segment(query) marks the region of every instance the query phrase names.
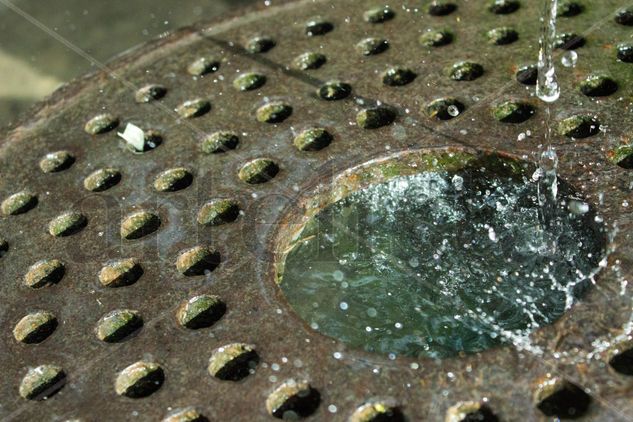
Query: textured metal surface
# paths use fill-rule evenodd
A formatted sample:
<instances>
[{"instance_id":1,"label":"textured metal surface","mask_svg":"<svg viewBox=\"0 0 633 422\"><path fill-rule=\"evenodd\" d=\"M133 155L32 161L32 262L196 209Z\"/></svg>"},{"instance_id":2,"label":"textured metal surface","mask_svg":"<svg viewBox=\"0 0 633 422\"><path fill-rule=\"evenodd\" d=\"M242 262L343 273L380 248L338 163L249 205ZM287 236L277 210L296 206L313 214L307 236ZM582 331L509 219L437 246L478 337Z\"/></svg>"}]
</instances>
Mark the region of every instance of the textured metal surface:
<instances>
[{"instance_id":1,"label":"textured metal surface","mask_svg":"<svg viewBox=\"0 0 633 422\"><path fill-rule=\"evenodd\" d=\"M617 226L608 268L601 272L591 293L555 324L533 334L533 343L544 351L541 355L508 347L441 361L375 355L354 351L311 330L292 313L274 282L277 241L320 183L353 166L406 150L457 147L494 150L533 160L544 133L545 109L533 96L533 88L515 81L516 69L536 60L539 7L525 0L513 14L494 14L483 2L463 1L447 16L429 16L426 2L390 2L394 17L380 24L365 21L364 12L383 3L360 1L304 1L267 8L219 23L201 24L150 43L120 57L108 69L65 86L4 137L0 149L0 199L28 189L38 198L25 213L0 217L0 250L0 306L1 348L0 418L11 420L160 420L175 409L193 406L210 420L267 420L278 408L280 396L309 388L303 382L285 383L288 379L306 380L320 400L311 418L315 420L341 420L373 409L358 407L374 399L396 407L410 420L441 420L462 401L484 402L501 420L539 420L546 417L534 404L534 385L549 374L581 386L592 399L585 420L625 420L632 413L631 378L612 370L595 346L619 334L630 317L630 260L631 253L630 172L609 160L618 146L630 142L633 65L616 60L615 44L630 37L630 28L613 21L619 1L590 2L578 16L560 19L560 30L585 36L577 67L560 72L564 95L551 107L552 125L576 114L594 115L606 131L578 140L558 134L553 137L561 159L561 176L596 207L610 227ZM227 309L211 327L194 330L183 327L182 302L202 293L221 300ZM58 325L42 343L29 345L14 338L13 329L23 316L38 310L53 313ZM210 376L209 362L251 353L254 348L259 360L254 372L236 382ZM112 333L98 321L113 310L135 310L144 325L120 342L101 341ZM46 400L25 400L31 380L28 370L42 365L49 379L65 373L63 388ZM223 225L202 226L198 213L206 202L230 198L243 212ZM132 153L116 135L128 122L161 135L161 142L141 153ZM497 122L490 108L510 98L531 104L536 113L521 123ZM592 73L606 73L618 82L617 93L593 99L579 91L581 82ZM317 125L334 135L328 146L317 151L300 151L292 141L299 132ZM395 112L394 121L375 130L366 129L357 124L357 113L380 102ZM455 98L464 109L458 117L446 121L427 116L427 104L438 98ZM44 284L42 265L29 274L29 267L42 260L60 260L64 266L63 278L37 289L26 285L23 278ZM134 258L143 270L118 278L100 281L100 272L109 261ZM225 153L205 154L200 144L207 134L228 130L238 135L239 144L225 143ZM100 192L87 191L86 177L103 168L118 169L121 181ZM331 79L351 84L352 95L335 102L318 98L317 89ZM464 59L482 65L484 74L471 81L455 81L446 69ZM394 65L410 69L418 76L403 87L384 84L382 73ZM452 43L438 47L423 46L418 38L429 29L448 29L453 35ZM93 117L108 112L119 127L94 136L84 127ZM514 27L519 39L507 46L490 43L487 31L504 26ZM298 70L293 64L299 55L311 51L324 55L327 61L317 69ZM148 375L155 382L145 398L126 397L138 373ZM186 188L166 177L154 182L165 170L185 167L194 176ZM265 75L265 84L249 90L233 80L247 71ZM260 107L273 102L289 105L293 112L284 120L282 109L272 116ZM243 172L265 169L265 183L247 184ZM138 103L152 95L148 83L167 88L159 100ZM67 151L74 159L39 161L56 151ZM243 165L261 157L272 161L277 168L258 164L243 171ZM213 60L214 66L189 66L202 56ZM129 329L133 312L115 314ZM206 275L193 264L200 255L206 260ZM93 123L87 128L95 133L108 126ZM318 15L324 22L305 26ZM138 210L148 213L130 219Z\"/></svg>"}]
</instances>

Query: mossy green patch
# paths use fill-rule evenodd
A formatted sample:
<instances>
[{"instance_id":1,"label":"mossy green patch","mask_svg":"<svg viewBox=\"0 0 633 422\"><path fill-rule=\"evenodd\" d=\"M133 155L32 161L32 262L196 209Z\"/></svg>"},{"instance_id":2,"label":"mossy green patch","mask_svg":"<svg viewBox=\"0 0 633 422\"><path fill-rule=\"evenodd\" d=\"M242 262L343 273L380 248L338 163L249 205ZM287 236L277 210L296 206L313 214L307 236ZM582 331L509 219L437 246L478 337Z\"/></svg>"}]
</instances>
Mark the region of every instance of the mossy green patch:
<instances>
[{"instance_id":1,"label":"mossy green patch","mask_svg":"<svg viewBox=\"0 0 633 422\"><path fill-rule=\"evenodd\" d=\"M70 168L75 161L75 159L73 155L67 151L59 151L47 154L39 163L41 170L45 173L53 173L62 171Z\"/></svg>"},{"instance_id":2,"label":"mossy green patch","mask_svg":"<svg viewBox=\"0 0 633 422\"><path fill-rule=\"evenodd\" d=\"M126 217L121 223L120 234L122 238L129 240L139 239L156 231L161 226L161 221L157 214L145 211L138 211Z\"/></svg>"},{"instance_id":3,"label":"mossy green patch","mask_svg":"<svg viewBox=\"0 0 633 422\"><path fill-rule=\"evenodd\" d=\"M274 101L264 105L257 109L256 113L256 117L259 122L266 123L280 123L285 120L291 115L293 110L291 106L285 103L278 101Z\"/></svg>"},{"instance_id":4,"label":"mossy green patch","mask_svg":"<svg viewBox=\"0 0 633 422\"><path fill-rule=\"evenodd\" d=\"M573 115L559 122L557 129L558 134L564 136L572 138L586 138L597 134L600 130L600 124L594 117L587 115Z\"/></svg>"},{"instance_id":5,"label":"mossy green patch","mask_svg":"<svg viewBox=\"0 0 633 422\"><path fill-rule=\"evenodd\" d=\"M451 66L447 71L450 78L457 81L471 81L476 79L482 76L484 72L483 66L479 64L474 62L464 61L460 61Z\"/></svg>"},{"instance_id":6,"label":"mossy green patch","mask_svg":"<svg viewBox=\"0 0 633 422\"><path fill-rule=\"evenodd\" d=\"M325 100L332 101L344 99L350 95L352 91L352 88L350 84L336 80L327 82L318 88L317 93L319 97Z\"/></svg>"},{"instance_id":7,"label":"mossy green patch","mask_svg":"<svg viewBox=\"0 0 633 422\"><path fill-rule=\"evenodd\" d=\"M265 75L253 72L249 72L241 75L236 78L233 82L234 88L240 91L249 91L257 89L261 87L265 84L267 79Z\"/></svg>"},{"instance_id":8,"label":"mossy green patch","mask_svg":"<svg viewBox=\"0 0 633 422\"><path fill-rule=\"evenodd\" d=\"M197 220L199 224L209 226L216 226L232 222L238 218L240 211L239 205L236 201L229 199L219 199L208 202L203 205L198 213Z\"/></svg>"},{"instance_id":9,"label":"mossy green patch","mask_svg":"<svg viewBox=\"0 0 633 422\"><path fill-rule=\"evenodd\" d=\"M41 365L35 368L31 368L21 382L19 390L20 396L29 400L42 400L53 394L59 390L64 386L66 376L62 368L56 365Z\"/></svg>"},{"instance_id":10,"label":"mossy green patch","mask_svg":"<svg viewBox=\"0 0 633 422\"><path fill-rule=\"evenodd\" d=\"M65 267L63 263L56 259L48 259L39 261L31 266L25 276L25 284L30 287L35 288L39 288L58 283L63 277L65 273Z\"/></svg>"},{"instance_id":11,"label":"mossy green patch","mask_svg":"<svg viewBox=\"0 0 633 422\"><path fill-rule=\"evenodd\" d=\"M495 45L504 45L511 44L519 39L518 33L515 29L508 27L500 27L489 30L486 35L489 43Z\"/></svg>"},{"instance_id":12,"label":"mossy green patch","mask_svg":"<svg viewBox=\"0 0 633 422\"><path fill-rule=\"evenodd\" d=\"M58 237L64 237L80 232L87 224L87 219L82 213L72 211L71 212L67 212L58 216L51 221L48 226L49 233L53 236Z\"/></svg>"},{"instance_id":13,"label":"mossy green patch","mask_svg":"<svg viewBox=\"0 0 633 422\"><path fill-rule=\"evenodd\" d=\"M328 146L331 142L333 138L331 134L326 129L320 128L310 128L303 131L296 136L293 142L296 148L301 151L318 151Z\"/></svg>"},{"instance_id":14,"label":"mossy green patch","mask_svg":"<svg viewBox=\"0 0 633 422\"><path fill-rule=\"evenodd\" d=\"M143 321L138 312L134 310L123 309L110 312L99 320L95 329L96 335L101 341L108 342L117 342L123 340L123 339L139 329L143 325Z\"/></svg>"},{"instance_id":15,"label":"mossy green patch","mask_svg":"<svg viewBox=\"0 0 633 422\"><path fill-rule=\"evenodd\" d=\"M34 208L38 203L38 197L33 193L27 190L25 190L14 194L5 199L0 205L3 215L16 215L24 213Z\"/></svg>"},{"instance_id":16,"label":"mossy green patch","mask_svg":"<svg viewBox=\"0 0 633 422\"><path fill-rule=\"evenodd\" d=\"M52 313L45 311L37 311L29 314L22 318L16 325L13 331L13 334L16 340L28 344L39 343L51 335L57 326L57 319Z\"/></svg>"},{"instance_id":17,"label":"mossy green patch","mask_svg":"<svg viewBox=\"0 0 633 422\"><path fill-rule=\"evenodd\" d=\"M211 110L211 103L207 100L198 98L186 101L179 105L175 110L181 117L186 118L193 118L201 116L205 114Z\"/></svg>"},{"instance_id":18,"label":"mossy green patch","mask_svg":"<svg viewBox=\"0 0 633 422\"><path fill-rule=\"evenodd\" d=\"M243 181L250 184L259 184L268 182L278 174L280 169L274 161L264 158L259 158L245 164L240 170L237 176Z\"/></svg>"},{"instance_id":19,"label":"mossy green patch","mask_svg":"<svg viewBox=\"0 0 633 422\"><path fill-rule=\"evenodd\" d=\"M506 101L497 105L492 108L492 114L495 119L501 122L508 123L520 123L529 119L534 113L534 107L527 103L514 101Z\"/></svg>"},{"instance_id":20,"label":"mossy green patch","mask_svg":"<svg viewBox=\"0 0 633 422\"><path fill-rule=\"evenodd\" d=\"M453 40L453 34L448 30L430 30L423 33L419 38L419 43L427 47L438 47L450 44Z\"/></svg>"},{"instance_id":21,"label":"mossy green patch","mask_svg":"<svg viewBox=\"0 0 633 422\"><path fill-rule=\"evenodd\" d=\"M327 59L325 55L321 53L311 52L306 52L296 57L293 61L294 67L300 70L306 70L317 69L326 63Z\"/></svg>"},{"instance_id":22,"label":"mossy green patch","mask_svg":"<svg viewBox=\"0 0 633 422\"><path fill-rule=\"evenodd\" d=\"M187 68L188 73L195 76L202 76L206 74L215 72L219 69L220 65L220 61L214 58L208 57L200 57L192 62Z\"/></svg>"},{"instance_id":23,"label":"mossy green patch","mask_svg":"<svg viewBox=\"0 0 633 422\"><path fill-rule=\"evenodd\" d=\"M383 23L394 18L395 17L395 13L390 7L386 6L381 6L370 9L363 13L363 17L366 22L374 24Z\"/></svg>"},{"instance_id":24,"label":"mossy green patch","mask_svg":"<svg viewBox=\"0 0 633 422\"><path fill-rule=\"evenodd\" d=\"M396 117L396 112L391 108L384 106L377 106L365 109L364 109L357 113L356 119L358 126L364 129L375 129L389 125L395 121Z\"/></svg>"},{"instance_id":25,"label":"mossy green patch","mask_svg":"<svg viewBox=\"0 0 633 422\"><path fill-rule=\"evenodd\" d=\"M588 96L594 97L607 96L615 93L618 89L618 83L612 78L605 75L591 75L581 82L579 88L582 93Z\"/></svg>"},{"instance_id":26,"label":"mossy green patch","mask_svg":"<svg viewBox=\"0 0 633 422\"><path fill-rule=\"evenodd\" d=\"M109 262L101 269L98 277L101 284L106 287L119 287L131 285L137 281L143 275L143 270L139 262L133 258L128 258Z\"/></svg>"},{"instance_id":27,"label":"mossy green patch","mask_svg":"<svg viewBox=\"0 0 633 422\"><path fill-rule=\"evenodd\" d=\"M180 168L169 169L161 173L154 181L154 188L159 192L171 192L183 189L189 186L193 180L193 175L188 169L180 167Z\"/></svg>"},{"instance_id":28,"label":"mossy green patch","mask_svg":"<svg viewBox=\"0 0 633 422\"><path fill-rule=\"evenodd\" d=\"M102 192L118 184L122 177L120 172L118 169L110 168L105 168L103 169L99 169L92 173L84 179L84 188L93 192Z\"/></svg>"},{"instance_id":29,"label":"mossy green patch","mask_svg":"<svg viewBox=\"0 0 633 422\"><path fill-rule=\"evenodd\" d=\"M222 153L236 148L239 143L239 137L236 133L228 131L218 131L204 138L201 143L201 149L203 153L210 154Z\"/></svg>"},{"instance_id":30,"label":"mossy green patch","mask_svg":"<svg viewBox=\"0 0 633 422\"><path fill-rule=\"evenodd\" d=\"M360 41L356 46L357 51L362 55L367 56L379 54L385 51L389 48L389 44L387 40L380 38L369 37L371 38L366 38Z\"/></svg>"},{"instance_id":31,"label":"mossy green patch","mask_svg":"<svg viewBox=\"0 0 633 422\"><path fill-rule=\"evenodd\" d=\"M104 113L96 116L89 120L85 125L84 129L88 134L92 135L96 135L105 133L110 131L116 128L119 124L119 119L111 114L109 113Z\"/></svg>"},{"instance_id":32,"label":"mossy green patch","mask_svg":"<svg viewBox=\"0 0 633 422\"><path fill-rule=\"evenodd\" d=\"M115 384L115 390L118 395L123 395L132 398L136 398L145 397L151 394L160 388L164 380L164 373L160 365L154 362L140 361L129 366L118 374Z\"/></svg>"},{"instance_id":33,"label":"mossy green patch","mask_svg":"<svg viewBox=\"0 0 633 422\"><path fill-rule=\"evenodd\" d=\"M382 75L383 84L390 86L403 86L408 84L414 81L417 76L415 72L408 68L400 67L392 67L385 71Z\"/></svg>"},{"instance_id":34,"label":"mossy green patch","mask_svg":"<svg viewBox=\"0 0 633 422\"><path fill-rule=\"evenodd\" d=\"M180 252L176 262L176 267L179 272L186 276L198 276L203 275L207 272L213 271L220 264L220 254L205 246L196 246Z\"/></svg>"},{"instance_id":35,"label":"mossy green patch","mask_svg":"<svg viewBox=\"0 0 633 422\"><path fill-rule=\"evenodd\" d=\"M224 314L226 310L226 306L218 296L210 295L200 295L192 298L181 304L177 312L177 320L184 328L195 329L206 328L216 323Z\"/></svg>"}]
</instances>

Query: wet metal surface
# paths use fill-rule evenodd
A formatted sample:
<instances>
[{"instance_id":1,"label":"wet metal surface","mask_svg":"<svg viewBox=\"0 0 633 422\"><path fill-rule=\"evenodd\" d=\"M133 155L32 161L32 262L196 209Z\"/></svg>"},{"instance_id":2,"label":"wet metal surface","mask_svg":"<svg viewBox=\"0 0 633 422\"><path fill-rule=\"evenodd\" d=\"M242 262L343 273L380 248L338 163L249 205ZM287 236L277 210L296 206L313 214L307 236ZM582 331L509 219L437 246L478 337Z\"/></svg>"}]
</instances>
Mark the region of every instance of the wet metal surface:
<instances>
[{"instance_id":1,"label":"wet metal surface","mask_svg":"<svg viewBox=\"0 0 633 422\"><path fill-rule=\"evenodd\" d=\"M630 171L613 163L631 138L632 64L617 60L616 45L628 39L631 29L613 20L620 1L590 2L579 15L560 20L560 31L583 35L577 67L561 70L562 97L551 109L552 127L574 115L587 115L602 125L604 132L567 120L567 125L554 138L561 164L560 173L602 215L609 227L617 226L608 266L597 278L597 286L558 322L535 333L531 341L543 354L507 347L441 361L376 355L352 350L311 330L290 310L275 282L275 250L317 188L351 167L410 149L459 148L494 150L533 160L544 133L545 110L534 96L534 87L517 82L515 72L536 60L539 6L526 0L510 14L493 14L483 2L462 1L446 16L432 16L420 2L392 2L389 18L364 14L379 2L355 1L288 2L223 21L187 28L123 55L107 69L65 86L0 141L0 201L24 190L38 197L25 212L0 216L0 365L4 375L0 388L0 418L11 420L157 420L190 405L210 420L267 420L287 409L315 420L346 420L361 404L378 401L398 408L410 420L442 420L448 409L462 402L482 402L502 420L540 420L546 418L535 402L534 390L548 375L580 385L591 398L584 420L625 420L633 411L630 395L631 378L614 371L607 363L607 351L595 353L600 342L619 334L630 317L631 292L624 281L631 275ZM183 303L200 295L216 296L226 307L224 314L209 326L191 330L180 324L177 315ZM49 311L59 323L53 332L36 345L17 341L12 330L26 314ZM581 81L599 72L615 79L619 89L611 95L591 98L580 91ZM118 342L102 342L94 331L101 319L117 309L137 312L133 331L121 311L113 323ZM293 140L312 127L324 128L334 139L315 150L298 150ZM141 152L116 135L130 123L154 133ZM522 122L507 122L511 108L494 109L509 99L529 104L536 112ZM201 225L196 217L205 203L239 205L240 214L212 207L216 224ZM519 39L503 46L488 42L487 31L506 25L515 29ZM434 47L418 40L429 29L451 31L450 43ZM69 212L85 217L52 235L48 224ZM246 90L236 89L233 82L247 71L266 76ZM203 141L220 130L238 136L217 136L225 152L203 151ZM184 168L194 177L187 186L162 176L167 170ZM187 68L202 56L220 62L192 76ZM351 94L338 98L336 88L317 89L334 79L351 85ZM458 116L429 103L442 97L460 104ZM85 132L85 124L104 112L114 117L90 132ZM36 274L28 271L43 260L60 261L63 268L38 265ZM154 99L151 89L136 93L151 83L167 89ZM107 266L112 283L103 285L99 274ZM57 393L43 401L24 399L42 393ZM28 287L25 274L44 282ZM208 372L210 357L223 366L212 371ZM557 392L568 384L544 382ZM417 76L390 70L392 66L406 68ZM326 56L306 60L306 51ZM123 259L141 266L112 264ZM157 178L170 189L155 189ZM209 309L193 307L194 316Z\"/></svg>"}]
</instances>

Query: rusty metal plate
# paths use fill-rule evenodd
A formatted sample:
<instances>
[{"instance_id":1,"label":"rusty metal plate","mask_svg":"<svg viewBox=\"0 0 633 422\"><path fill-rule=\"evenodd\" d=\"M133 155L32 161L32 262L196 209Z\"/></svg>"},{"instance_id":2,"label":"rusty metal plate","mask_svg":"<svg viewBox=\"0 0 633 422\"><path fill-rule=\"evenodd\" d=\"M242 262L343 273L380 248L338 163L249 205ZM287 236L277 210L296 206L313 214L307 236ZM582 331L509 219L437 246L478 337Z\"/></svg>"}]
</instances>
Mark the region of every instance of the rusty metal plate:
<instances>
[{"instance_id":1,"label":"rusty metal plate","mask_svg":"<svg viewBox=\"0 0 633 422\"><path fill-rule=\"evenodd\" d=\"M275 282L279 243L317 189L351 167L413 150L460 149L494 151L533 161L544 139L546 114L531 85L517 82L517 70L536 61L540 7L534 2L471 2L390 2L387 14L379 1L310 1L261 8L234 18L184 29L122 55L101 71L63 87L4 137L0 146L0 198L4 204L0 221L0 306L1 348L0 419L19 420L194 420L199 413L210 420L261 420L305 416L314 420L372 420L384 409L398 408L390 417L435 421L470 413L503 420L546 420L537 402L563 406L566 392L579 408L586 404L585 420L627 420L633 412L630 394L632 378L614 369L612 345L629 337L631 314L631 237L629 144L632 132L633 66L618 43L630 40L630 27L615 20L621 1L585 2L579 13L560 18L559 30L584 37L576 67L561 69L562 97L551 108L553 139L561 160L560 173L599 212L612 236L608 261L591 292L559 321L532 334L529 351L510 346L444 360L385 356L357 351L312 330L291 311ZM117 135L129 122L153 133L140 149L132 151ZM333 137L326 147L313 140L302 151L294 142L298 133L315 126L325 128ZM535 114L509 116L495 107L509 100L528 106ZM427 105L438 98L449 98L461 111L455 118ZM583 82L593 74L606 74L618 84L615 93L605 81ZM381 119L366 110L378 106L391 110ZM477 63L452 73L450 67L461 60ZM550 390L535 388L543 377L549 377ZM566 120L575 115L589 115L589 120ZM510 26L516 33L505 31L487 31Z\"/></svg>"}]
</instances>

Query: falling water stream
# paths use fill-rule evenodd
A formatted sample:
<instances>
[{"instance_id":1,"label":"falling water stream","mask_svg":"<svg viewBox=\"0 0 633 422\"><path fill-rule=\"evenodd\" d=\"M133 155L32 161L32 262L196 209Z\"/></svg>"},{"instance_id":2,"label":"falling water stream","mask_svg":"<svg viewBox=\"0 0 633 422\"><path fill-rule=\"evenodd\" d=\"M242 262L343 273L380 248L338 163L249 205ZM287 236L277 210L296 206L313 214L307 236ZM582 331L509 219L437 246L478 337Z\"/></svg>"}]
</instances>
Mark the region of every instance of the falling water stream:
<instances>
[{"instance_id":1,"label":"falling water stream","mask_svg":"<svg viewBox=\"0 0 633 422\"><path fill-rule=\"evenodd\" d=\"M544 150L539 157L539 166L534 175L538 188L538 197L541 208L540 219L543 225L551 224L553 214L557 199L557 177L558 157L552 146L551 137L552 136L550 103L556 102L560 95L560 85L558 84L553 53L556 36L556 23L558 0L545 0L543 14L541 18L542 22L541 33L539 42L538 75L536 93L539 98L546 103L545 134Z\"/></svg>"}]
</instances>

